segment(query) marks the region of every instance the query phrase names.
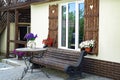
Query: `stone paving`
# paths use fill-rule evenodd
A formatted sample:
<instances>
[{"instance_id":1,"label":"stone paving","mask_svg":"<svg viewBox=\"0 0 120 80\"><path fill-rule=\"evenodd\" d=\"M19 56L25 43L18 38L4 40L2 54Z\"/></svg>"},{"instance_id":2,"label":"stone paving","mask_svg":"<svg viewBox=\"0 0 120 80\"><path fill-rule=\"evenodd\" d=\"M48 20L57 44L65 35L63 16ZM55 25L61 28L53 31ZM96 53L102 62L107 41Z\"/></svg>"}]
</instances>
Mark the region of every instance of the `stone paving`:
<instances>
[{"instance_id":1,"label":"stone paving","mask_svg":"<svg viewBox=\"0 0 120 80\"><path fill-rule=\"evenodd\" d=\"M15 68L11 65L9 65L4 63L0 63L0 70L7 70L5 69Z\"/></svg>"},{"instance_id":2,"label":"stone paving","mask_svg":"<svg viewBox=\"0 0 120 80\"><path fill-rule=\"evenodd\" d=\"M30 70L26 73L26 74L22 80L66 80L68 76L68 75L63 72L57 70L49 69L42 69L48 74L50 78L48 78L43 72L42 73L40 69L34 69L32 74ZM4 70L0 70L0 80L20 80L20 78L22 75L23 69L24 71L25 65L23 64L18 65L20 66L16 65L18 66L13 66L13 68L11 68ZM83 78L81 79L74 79L77 80L113 80L108 78L107 78L94 75L83 73ZM21 61L22 63L24 62L22 61Z\"/></svg>"}]
</instances>

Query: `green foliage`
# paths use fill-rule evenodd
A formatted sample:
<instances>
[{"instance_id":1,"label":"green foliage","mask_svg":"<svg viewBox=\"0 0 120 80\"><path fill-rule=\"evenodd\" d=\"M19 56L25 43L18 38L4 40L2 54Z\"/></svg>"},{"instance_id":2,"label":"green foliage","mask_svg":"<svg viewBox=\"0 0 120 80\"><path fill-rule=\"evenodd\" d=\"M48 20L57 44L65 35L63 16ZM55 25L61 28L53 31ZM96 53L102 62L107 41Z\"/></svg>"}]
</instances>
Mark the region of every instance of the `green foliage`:
<instances>
[{"instance_id":1,"label":"green foliage","mask_svg":"<svg viewBox=\"0 0 120 80\"><path fill-rule=\"evenodd\" d=\"M69 33L68 38L68 46L70 49L71 44L75 42L72 42L73 37L73 33L75 33L75 28L71 26L70 25L69 30L68 35Z\"/></svg>"},{"instance_id":2,"label":"green foliage","mask_svg":"<svg viewBox=\"0 0 120 80\"><path fill-rule=\"evenodd\" d=\"M79 12L79 18L80 16L79 21L79 42L80 44L83 40L84 32L84 9L80 9Z\"/></svg>"},{"instance_id":3,"label":"green foliage","mask_svg":"<svg viewBox=\"0 0 120 80\"><path fill-rule=\"evenodd\" d=\"M83 41L84 31L84 18L80 18L82 19L79 19L79 25L80 23L79 30L79 43Z\"/></svg>"},{"instance_id":4,"label":"green foliage","mask_svg":"<svg viewBox=\"0 0 120 80\"><path fill-rule=\"evenodd\" d=\"M76 19L76 14L75 13L77 12L71 8L71 6L72 4L69 4L69 11L68 11L68 46L70 48L71 47L71 44L74 44L75 43L74 37L75 37L75 35L73 35L75 33L75 24L77 24L75 23L77 21L75 20ZM78 21L79 22L79 34L78 35L79 36L79 43L81 43L83 41L83 36L84 36L84 7L83 6L84 6L84 4L81 4L80 9L79 9L79 21ZM65 21L66 20L66 6L62 6L62 20L64 20ZM67 32L65 31L65 32ZM63 35L63 33L62 34ZM63 29L62 29L63 30ZM64 29L65 30L65 29Z\"/></svg>"}]
</instances>

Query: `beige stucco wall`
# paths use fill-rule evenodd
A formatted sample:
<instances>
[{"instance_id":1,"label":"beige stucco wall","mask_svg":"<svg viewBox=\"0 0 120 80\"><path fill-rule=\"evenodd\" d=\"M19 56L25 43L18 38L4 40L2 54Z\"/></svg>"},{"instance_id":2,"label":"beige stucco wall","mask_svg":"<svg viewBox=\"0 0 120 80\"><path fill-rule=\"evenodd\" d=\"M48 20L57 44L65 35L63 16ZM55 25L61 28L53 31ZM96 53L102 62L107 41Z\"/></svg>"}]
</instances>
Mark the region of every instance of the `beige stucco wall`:
<instances>
[{"instance_id":1,"label":"beige stucco wall","mask_svg":"<svg viewBox=\"0 0 120 80\"><path fill-rule=\"evenodd\" d=\"M31 32L38 35L38 39L37 37L36 40L35 40L37 44L36 46L39 47L43 47L42 40L47 38L48 34L48 27L49 23L48 19L49 11L49 5L51 5L60 3L69 2L67 1L71 2L69 1L75 1L75 0L63 0L61 1L51 2L42 4L38 3L31 4ZM80 1L81 0L77 0L76 1Z\"/></svg>"},{"instance_id":2,"label":"beige stucco wall","mask_svg":"<svg viewBox=\"0 0 120 80\"><path fill-rule=\"evenodd\" d=\"M99 14L99 51L98 56L92 55L88 55L87 57L96 59L108 61L120 63L120 37L119 39L120 31L119 33L120 27L119 28L120 22L120 8L119 10L120 4L120 0L100 0L100 2L99 9L100 7ZM49 4L56 4L56 2L54 3L49 3L41 4L31 5L31 28L32 32L36 33L38 34L38 38L36 39L37 45L38 46L42 45L41 40L42 42L42 39L46 38L48 33L48 14ZM63 3L63 2L58 1L60 2L57 2L58 4ZM71 0L67 0L69 1Z\"/></svg>"},{"instance_id":3,"label":"beige stucco wall","mask_svg":"<svg viewBox=\"0 0 120 80\"><path fill-rule=\"evenodd\" d=\"M42 40L47 38L48 30L48 5L46 4L42 4L40 5L31 5L31 32L38 35L38 36L35 41L36 41L36 46L38 47L42 47L43 46L42 41Z\"/></svg>"},{"instance_id":4,"label":"beige stucco wall","mask_svg":"<svg viewBox=\"0 0 120 80\"><path fill-rule=\"evenodd\" d=\"M0 44L1 42L0 46L1 50L0 50L2 53L6 53L6 49L7 45L6 43L7 39L7 27L1 35L1 39L0 42L1 40ZM15 34L15 29L14 26L15 28L15 23L10 23L10 40L14 40ZM10 43L10 51L13 51L14 47L14 44L12 43Z\"/></svg>"},{"instance_id":5,"label":"beige stucco wall","mask_svg":"<svg viewBox=\"0 0 120 80\"><path fill-rule=\"evenodd\" d=\"M99 17L99 51L98 56L87 56L89 57L101 60L109 61L114 62L120 63L120 39L119 37L120 33L119 29L120 31L120 8L119 10L120 4L120 0L100 0L100 4Z\"/></svg>"},{"instance_id":6,"label":"beige stucco wall","mask_svg":"<svg viewBox=\"0 0 120 80\"><path fill-rule=\"evenodd\" d=\"M15 38L15 23L10 23L10 40L14 40ZM8 50L13 51L14 49L14 43L12 41L10 44L10 49Z\"/></svg>"},{"instance_id":7,"label":"beige stucco wall","mask_svg":"<svg viewBox=\"0 0 120 80\"><path fill-rule=\"evenodd\" d=\"M110 61L119 62L120 64L120 36L119 38L120 34L120 8L119 10L120 4L120 0L100 0L100 22L99 37L99 59L102 59Z\"/></svg>"},{"instance_id":8,"label":"beige stucco wall","mask_svg":"<svg viewBox=\"0 0 120 80\"><path fill-rule=\"evenodd\" d=\"M1 35L0 40L1 41L0 44L1 42L0 46L1 50L0 51L2 53L6 53L6 42L7 38L6 33L7 35L7 29L5 29Z\"/></svg>"}]
</instances>

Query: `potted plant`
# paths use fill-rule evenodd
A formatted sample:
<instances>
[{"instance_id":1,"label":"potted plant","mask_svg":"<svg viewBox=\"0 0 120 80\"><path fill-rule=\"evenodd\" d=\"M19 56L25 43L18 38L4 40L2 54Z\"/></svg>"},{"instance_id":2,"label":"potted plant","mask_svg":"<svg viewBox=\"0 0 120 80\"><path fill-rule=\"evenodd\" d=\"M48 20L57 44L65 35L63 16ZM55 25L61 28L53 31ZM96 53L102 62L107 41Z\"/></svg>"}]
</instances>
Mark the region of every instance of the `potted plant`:
<instances>
[{"instance_id":1,"label":"potted plant","mask_svg":"<svg viewBox=\"0 0 120 80\"><path fill-rule=\"evenodd\" d=\"M51 38L46 38L48 39L43 39L42 43L44 44L44 48L49 47L53 45L53 39Z\"/></svg>"},{"instance_id":2,"label":"potted plant","mask_svg":"<svg viewBox=\"0 0 120 80\"><path fill-rule=\"evenodd\" d=\"M35 48L36 47L36 43L34 42L37 36L37 34L35 35L32 33L28 33L23 37L28 40L27 45L27 47L31 48ZM17 55L19 60L23 58L21 57L26 53L22 52L18 52L15 50L12 52Z\"/></svg>"},{"instance_id":3,"label":"potted plant","mask_svg":"<svg viewBox=\"0 0 120 80\"><path fill-rule=\"evenodd\" d=\"M31 48L35 48L36 46L35 40L37 36L37 33L35 36L33 33L29 33L25 35L24 38L28 40L27 45L27 47Z\"/></svg>"},{"instance_id":4,"label":"potted plant","mask_svg":"<svg viewBox=\"0 0 120 80\"><path fill-rule=\"evenodd\" d=\"M88 52L91 52L93 47L94 47L95 43L95 40L87 40L80 43L80 45L81 51L83 49Z\"/></svg>"},{"instance_id":5,"label":"potted plant","mask_svg":"<svg viewBox=\"0 0 120 80\"><path fill-rule=\"evenodd\" d=\"M22 52L18 52L14 49L13 53L17 55L18 56L18 60L21 60L23 55L26 53Z\"/></svg>"}]
</instances>

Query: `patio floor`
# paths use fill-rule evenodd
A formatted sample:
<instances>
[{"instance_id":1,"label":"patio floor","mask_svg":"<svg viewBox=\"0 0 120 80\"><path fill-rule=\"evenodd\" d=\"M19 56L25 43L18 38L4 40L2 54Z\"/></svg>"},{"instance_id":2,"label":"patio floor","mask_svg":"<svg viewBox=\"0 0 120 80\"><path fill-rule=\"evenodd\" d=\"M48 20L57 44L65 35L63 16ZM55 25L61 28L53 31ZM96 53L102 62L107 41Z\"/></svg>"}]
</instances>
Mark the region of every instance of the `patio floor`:
<instances>
[{"instance_id":1,"label":"patio floor","mask_svg":"<svg viewBox=\"0 0 120 80\"><path fill-rule=\"evenodd\" d=\"M22 75L22 73L24 69L25 65L23 61L24 60L17 60L16 58L12 58L10 59L6 59L2 60L3 62L13 66L15 68L11 68L4 70L0 70L0 80L19 80ZM50 78L47 77L44 73L39 70L41 69L34 69L32 74L30 71L27 72L23 79L24 80L66 80L68 76L66 73L56 70L43 68L46 73L47 71L47 75L48 74ZM113 80L108 78L103 77L90 74L84 73L83 74L83 78L81 79L73 79L76 80Z\"/></svg>"}]
</instances>

